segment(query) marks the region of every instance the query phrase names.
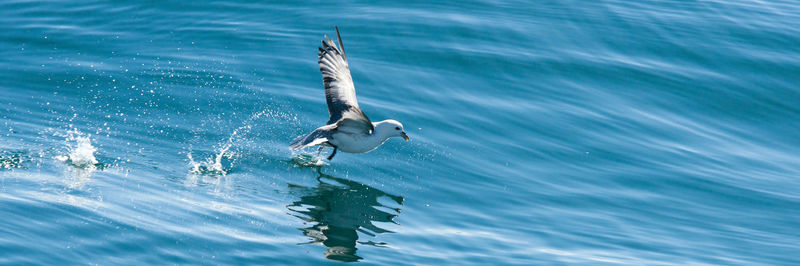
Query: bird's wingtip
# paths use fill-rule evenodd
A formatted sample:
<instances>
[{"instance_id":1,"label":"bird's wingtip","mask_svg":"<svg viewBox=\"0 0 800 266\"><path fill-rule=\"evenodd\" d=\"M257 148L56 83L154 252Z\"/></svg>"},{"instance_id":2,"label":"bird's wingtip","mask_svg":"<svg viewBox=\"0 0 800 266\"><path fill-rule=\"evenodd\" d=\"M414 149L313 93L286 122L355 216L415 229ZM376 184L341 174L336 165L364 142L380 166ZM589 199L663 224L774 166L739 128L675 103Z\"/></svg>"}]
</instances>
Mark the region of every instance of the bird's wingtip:
<instances>
[{"instance_id":1,"label":"bird's wingtip","mask_svg":"<svg viewBox=\"0 0 800 266\"><path fill-rule=\"evenodd\" d=\"M338 28L338 26L334 26L336 32L338 44L339 44L339 49L341 49L342 56L346 61L347 59L346 54L342 41Z\"/></svg>"}]
</instances>

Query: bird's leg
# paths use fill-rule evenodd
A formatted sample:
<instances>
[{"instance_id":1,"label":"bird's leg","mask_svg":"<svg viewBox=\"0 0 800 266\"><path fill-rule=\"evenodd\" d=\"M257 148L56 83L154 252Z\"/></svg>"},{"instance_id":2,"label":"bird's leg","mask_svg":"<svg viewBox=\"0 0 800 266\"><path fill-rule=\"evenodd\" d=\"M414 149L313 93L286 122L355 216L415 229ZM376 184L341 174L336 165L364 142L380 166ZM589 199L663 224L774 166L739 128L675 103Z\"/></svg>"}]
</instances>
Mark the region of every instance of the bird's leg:
<instances>
[{"instance_id":1,"label":"bird's leg","mask_svg":"<svg viewBox=\"0 0 800 266\"><path fill-rule=\"evenodd\" d=\"M329 161L332 160L333 157L335 156L338 149L339 148L334 147L334 149L331 155L327 158Z\"/></svg>"},{"instance_id":2,"label":"bird's leg","mask_svg":"<svg viewBox=\"0 0 800 266\"><path fill-rule=\"evenodd\" d=\"M318 157L320 156L322 151L323 151L324 147L321 145L320 144L317 155L314 157Z\"/></svg>"},{"instance_id":3,"label":"bird's leg","mask_svg":"<svg viewBox=\"0 0 800 266\"><path fill-rule=\"evenodd\" d=\"M330 161L335 156L338 149L338 147L337 146L332 144L329 142L328 142L334 149L332 153L327 159Z\"/></svg>"}]
</instances>

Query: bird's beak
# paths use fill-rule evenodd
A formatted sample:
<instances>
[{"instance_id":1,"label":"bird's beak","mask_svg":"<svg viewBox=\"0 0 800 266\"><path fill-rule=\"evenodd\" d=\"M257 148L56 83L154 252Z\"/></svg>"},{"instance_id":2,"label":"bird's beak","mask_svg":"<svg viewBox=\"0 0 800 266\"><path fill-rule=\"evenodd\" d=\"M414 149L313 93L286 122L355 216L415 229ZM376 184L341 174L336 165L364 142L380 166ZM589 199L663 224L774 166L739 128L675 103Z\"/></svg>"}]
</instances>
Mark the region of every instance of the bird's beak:
<instances>
[{"instance_id":1,"label":"bird's beak","mask_svg":"<svg viewBox=\"0 0 800 266\"><path fill-rule=\"evenodd\" d=\"M409 141L410 139L406 133L405 132L401 132L401 136L405 141Z\"/></svg>"}]
</instances>

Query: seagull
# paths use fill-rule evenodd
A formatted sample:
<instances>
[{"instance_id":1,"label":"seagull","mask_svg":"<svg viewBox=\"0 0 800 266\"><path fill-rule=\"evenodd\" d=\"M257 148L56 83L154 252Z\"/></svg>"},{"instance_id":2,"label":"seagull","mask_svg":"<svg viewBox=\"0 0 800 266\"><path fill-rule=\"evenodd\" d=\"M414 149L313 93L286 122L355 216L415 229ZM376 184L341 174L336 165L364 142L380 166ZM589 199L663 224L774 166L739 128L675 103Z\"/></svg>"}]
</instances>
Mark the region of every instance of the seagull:
<instances>
[{"instance_id":1,"label":"seagull","mask_svg":"<svg viewBox=\"0 0 800 266\"><path fill-rule=\"evenodd\" d=\"M332 160L338 150L349 153L366 153L376 149L391 137L401 137L408 142L409 138L400 122L390 119L373 123L359 107L356 97L355 90L338 27L335 27L339 47L325 35L320 48L319 46L318 62L322 76L328 110L330 117L326 125L318 128L312 132L295 138L289 145L292 150L319 145L318 156L325 147L332 147L333 151L327 159Z\"/></svg>"}]
</instances>

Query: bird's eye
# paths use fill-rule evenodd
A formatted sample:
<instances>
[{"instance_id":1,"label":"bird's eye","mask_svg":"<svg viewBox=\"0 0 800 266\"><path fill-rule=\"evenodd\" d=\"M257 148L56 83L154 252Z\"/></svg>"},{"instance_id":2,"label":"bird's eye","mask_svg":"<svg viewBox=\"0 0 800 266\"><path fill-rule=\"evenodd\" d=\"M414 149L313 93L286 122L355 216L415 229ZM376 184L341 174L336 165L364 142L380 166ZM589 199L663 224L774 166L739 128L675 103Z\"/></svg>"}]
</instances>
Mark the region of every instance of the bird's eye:
<instances>
[{"instance_id":1,"label":"bird's eye","mask_svg":"<svg viewBox=\"0 0 800 266\"><path fill-rule=\"evenodd\" d=\"M395 129L398 130L400 130L400 127L396 127Z\"/></svg>"}]
</instances>

